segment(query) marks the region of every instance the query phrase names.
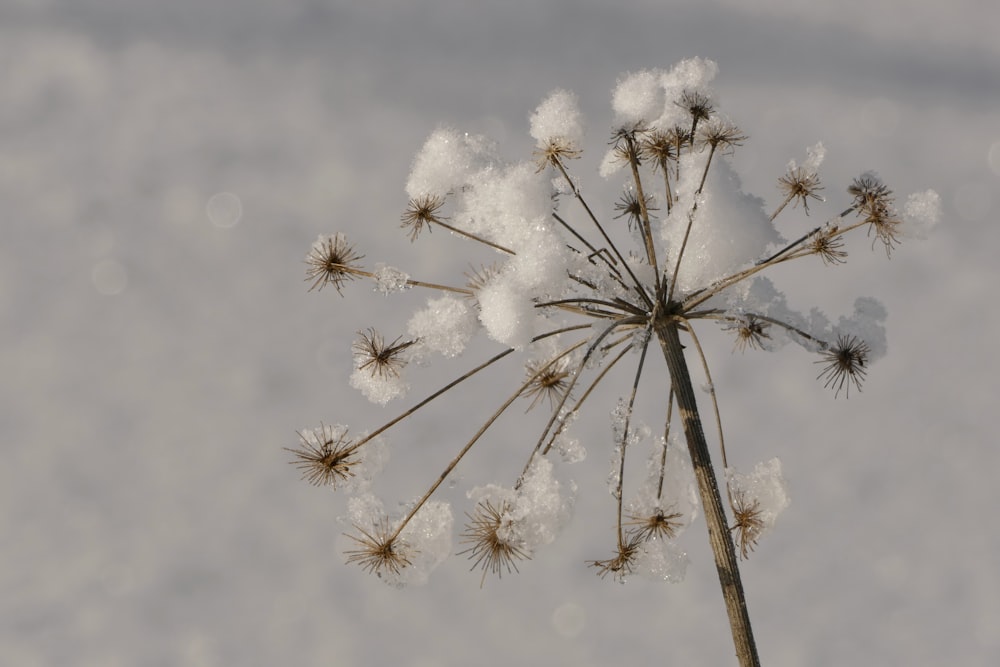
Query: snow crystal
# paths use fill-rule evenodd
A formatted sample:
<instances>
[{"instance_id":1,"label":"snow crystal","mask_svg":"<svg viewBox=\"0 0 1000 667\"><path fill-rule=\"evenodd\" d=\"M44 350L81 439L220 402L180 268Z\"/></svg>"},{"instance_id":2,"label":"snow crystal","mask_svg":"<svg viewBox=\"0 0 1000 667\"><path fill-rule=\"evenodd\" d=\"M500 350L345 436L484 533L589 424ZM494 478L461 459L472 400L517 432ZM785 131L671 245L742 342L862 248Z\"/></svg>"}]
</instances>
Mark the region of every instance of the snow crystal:
<instances>
[{"instance_id":1,"label":"snow crystal","mask_svg":"<svg viewBox=\"0 0 1000 667\"><path fill-rule=\"evenodd\" d=\"M384 372L374 371L370 368L360 368L356 367L349 378L350 385L361 392L370 402L385 406L391 400L404 395L410 387L397 372Z\"/></svg>"},{"instance_id":2,"label":"snow crystal","mask_svg":"<svg viewBox=\"0 0 1000 667\"><path fill-rule=\"evenodd\" d=\"M474 312L465 301L450 295L428 300L427 307L414 314L407 325L409 335L418 339L423 348L450 357L460 355L477 329L478 323Z\"/></svg>"},{"instance_id":3,"label":"snow crystal","mask_svg":"<svg viewBox=\"0 0 1000 667\"><path fill-rule=\"evenodd\" d=\"M411 276L400 270L380 263L376 267L374 274L375 284L375 290L384 295L405 290L408 286L407 282Z\"/></svg>"},{"instance_id":4,"label":"snow crystal","mask_svg":"<svg viewBox=\"0 0 1000 667\"><path fill-rule=\"evenodd\" d=\"M500 343L516 349L521 349L528 345L535 334L535 324L538 317L531 294L505 280L496 279L479 290L477 296L480 306L479 318L491 338Z\"/></svg>"},{"instance_id":5,"label":"snow crystal","mask_svg":"<svg viewBox=\"0 0 1000 667\"><path fill-rule=\"evenodd\" d=\"M684 293L703 287L748 265L763 255L768 248L782 240L769 219L761 199L744 193L738 175L725 160L714 158L701 196L696 194L704 169L705 152L684 157L681 162L681 180L678 184L678 203L661 228L668 255L668 267L676 264L693 204L697 203L678 278L678 288Z\"/></svg>"},{"instance_id":6,"label":"snow crystal","mask_svg":"<svg viewBox=\"0 0 1000 667\"><path fill-rule=\"evenodd\" d=\"M936 191L929 189L927 191L910 194L903 208L903 215L904 221L903 232L906 237L916 239L926 239L931 229L937 225L941 216L941 199Z\"/></svg>"},{"instance_id":7,"label":"snow crystal","mask_svg":"<svg viewBox=\"0 0 1000 667\"><path fill-rule=\"evenodd\" d=\"M665 106L665 96L662 84L663 71L659 70L643 70L635 73L630 73L618 81L612 95L612 106L615 113L616 124L626 127L645 125L662 114Z\"/></svg>"},{"instance_id":8,"label":"snow crystal","mask_svg":"<svg viewBox=\"0 0 1000 667\"><path fill-rule=\"evenodd\" d=\"M553 142L561 143L575 150L583 140L583 119L574 93L559 88L551 93L537 108L530 120L530 134L536 140L539 147L544 147Z\"/></svg>"},{"instance_id":9,"label":"snow crystal","mask_svg":"<svg viewBox=\"0 0 1000 667\"><path fill-rule=\"evenodd\" d=\"M438 128L427 140L414 159L406 186L406 191L411 200L426 196L444 196L456 190L474 173L486 167L495 160L493 143L483 137L464 134L450 128Z\"/></svg>"},{"instance_id":10,"label":"snow crystal","mask_svg":"<svg viewBox=\"0 0 1000 667\"><path fill-rule=\"evenodd\" d=\"M634 574L648 580L669 583L678 583L684 580L689 560L687 554L677 547L673 541L653 537L642 543L632 568Z\"/></svg>"}]
</instances>

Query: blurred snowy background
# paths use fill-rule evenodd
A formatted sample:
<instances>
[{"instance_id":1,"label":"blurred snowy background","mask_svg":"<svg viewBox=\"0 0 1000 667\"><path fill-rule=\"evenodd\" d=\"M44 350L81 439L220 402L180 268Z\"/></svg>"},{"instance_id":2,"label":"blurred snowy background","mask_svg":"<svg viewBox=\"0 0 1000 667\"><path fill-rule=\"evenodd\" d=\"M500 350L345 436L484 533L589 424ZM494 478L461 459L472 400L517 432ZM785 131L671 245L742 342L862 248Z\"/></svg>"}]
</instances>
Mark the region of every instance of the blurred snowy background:
<instances>
[{"instance_id":1,"label":"blurred snowy background","mask_svg":"<svg viewBox=\"0 0 1000 667\"><path fill-rule=\"evenodd\" d=\"M575 519L561 539L501 581L480 582L462 557L448 560L425 587L393 590L342 561L345 498L300 483L282 447L296 445L295 429L344 421L357 431L376 426L404 406L374 407L348 387L351 339L363 325L396 323L425 297L386 301L361 284L307 294L302 259L317 234L345 230L371 262L388 261L423 279L455 282L468 264L461 245L440 231L412 247L398 226L410 158L439 122L494 136L512 161L529 155L528 115L550 89L577 91L589 124L589 153L574 166L586 188L618 192L595 174L611 121L609 94L619 73L702 55L718 61L721 106L751 138L732 160L748 190L777 203L776 178L815 141L824 141L827 208L817 205L812 221L843 206L851 177L874 168L900 196L933 186L943 197L945 218L929 241L904 243L889 262L858 236L847 266L776 276L794 306L821 306L833 319L850 312L855 295L877 296L888 308L889 355L872 368L863 395L837 400L816 381L812 357L791 346L775 354L730 354L731 341L717 337L710 349L732 460L745 470L776 455L782 459L793 503L742 569L758 643L765 665L991 665L1000 662L1000 592L996 437L998 313L987 307L996 301L1000 159L1000 5L984 0L927 3L875 0L818 3L806 0L466 2L443 0L0 0L0 508L0 665L143 665L450 666L477 665L734 664L725 613L700 520L683 537L692 565L681 585L601 581L584 560L609 557L613 545L607 415L599 405L582 428L591 456L572 472L581 486ZM379 491L390 503L422 492L497 397L473 389L429 410L390 438L395 452ZM500 451L536 432L533 417L503 422L505 433L460 468L462 482L444 495L460 501L464 488L496 479L510 484L526 445L511 459ZM412 397L469 364L425 370Z\"/></svg>"}]
</instances>

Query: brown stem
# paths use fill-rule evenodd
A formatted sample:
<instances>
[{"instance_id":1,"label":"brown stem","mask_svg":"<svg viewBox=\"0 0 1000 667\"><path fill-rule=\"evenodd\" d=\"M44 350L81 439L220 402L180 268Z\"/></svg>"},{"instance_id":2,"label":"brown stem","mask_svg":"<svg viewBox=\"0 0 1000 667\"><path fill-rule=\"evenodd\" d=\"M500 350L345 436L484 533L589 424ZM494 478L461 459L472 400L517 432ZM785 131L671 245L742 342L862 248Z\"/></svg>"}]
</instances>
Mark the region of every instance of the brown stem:
<instances>
[{"instance_id":1,"label":"brown stem","mask_svg":"<svg viewBox=\"0 0 1000 667\"><path fill-rule=\"evenodd\" d=\"M735 549L728 526L722 500L702 426L695 396L679 336L677 320L667 317L655 322L655 329L665 356L677 401L706 519L710 544L714 555L729 619L737 656L741 667L759 667L760 663L752 632Z\"/></svg>"}]
</instances>

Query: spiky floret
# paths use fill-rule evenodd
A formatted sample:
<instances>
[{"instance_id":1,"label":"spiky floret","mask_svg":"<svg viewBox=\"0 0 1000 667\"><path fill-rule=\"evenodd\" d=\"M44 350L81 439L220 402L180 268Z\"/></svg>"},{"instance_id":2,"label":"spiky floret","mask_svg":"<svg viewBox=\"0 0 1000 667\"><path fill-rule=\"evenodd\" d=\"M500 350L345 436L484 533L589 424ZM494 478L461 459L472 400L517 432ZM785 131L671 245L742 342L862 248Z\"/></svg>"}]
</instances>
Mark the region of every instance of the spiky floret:
<instances>
[{"instance_id":1,"label":"spiky floret","mask_svg":"<svg viewBox=\"0 0 1000 667\"><path fill-rule=\"evenodd\" d=\"M536 148L533 152L539 172L550 165L556 167L565 160L578 158L581 153L574 142L562 137L556 137L548 140L543 146Z\"/></svg>"},{"instance_id":2,"label":"spiky floret","mask_svg":"<svg viewBox=\"0 0 1000 667\"><path fill-rule=\"evenodd\" d=\"M809 245L810 251L820 257L826 265L843 264L849 254L843 249L844 245L843 237L837 234L836 227L826 232L819 234L813 238Z\"/></svg>"},{"instance_id":3,"label":"spiky floret","mask_svg":"<svg viewBox=\"0 0 1000 667\"><path fill-rule=\"evenodd\" d=\"M652 162L654 169L666 170L668 165L678 157L678 147L685 142L678 137L678 130L674 128L668 131L654 130L644 134L639 144L639 152L640 158Z\"/></svg>"},{"instance_id":4,"label":"spiky floret","mask_svg":"<svg viewBox=\"0 0 1000 667\"><path fill-rule=\"evenodd\" d=\"M387 345L382 335L373 328L369 328L365 331L358 331L359 338L352 346L356 367L363 370L368 369L373 376L377 375L381 377L391 376L398 377L400 370L406 365L407 361L403 355L404 351L416 343L416 340L403 340L401 335Z\"/></svg>"},{"instance_id":5,"label":"spiky floret","mask_svg":"<svg viewBox=\"0 0 1000 667\"><path fill-rule=\"evenodd\" d=\"M826 364L816 379L825 379L824 387L831 387L835 389L835 396L839 396L840 390L845 390L845 394L849 397L849 391L852 383L859 392L866 373L866 367L870 353L870 346L862 340L855 336L839 335L835 345L822 353L822 358L814 363Z\"/></svg>"},{"instance_id":6,"label":"spiky floret","mask_svg":"<svg viewBox=\"0 0 1000 667\"><path fill-rule=\"evenodd\" d=\"M691 116L695 125L702 121L708 120L715 111L715 105L709 96L700 91L694 91L686 90L681 95L676 104L686 110Z\"/></svg>"},{"instance_id":7,"label":"spiky floret","mask_svg":"<svg viewBox=\"0 0 1000 667\"><path fill-rule=\"evenodd\" d=\"M743 352L748 348L759 350L764 349L764 339L771 339L768 333L769 323L752 314L749 314L738 318L724 327L727 330L736 331L736 340L733 347Z\"/></svg>"},{"instance_id":8,"label":"spiky floret","mask_svg":"<svg viewBox=\"0 0 1000 667\"><path fill-rule=\"evenodd\" d=\"M387 574L398 576L403 569L411 565L412 550L404 541L391 531L388 520L381 516L371 529L367 530L357 525L353 526L361 535L344 534L356 543L357 548L345 551L347 563L356 563L369 574L373 573L380 577Z\"/></svg>"},{"instance_id":9,"label":"spiky floret","mask_svg":"<svg viewBox=\"0 0 1000 667\"><path fill-rule=\"evenodd\" d=\"M651 195L644 195L644 201L640 202L638 195L633 188L628 188L623 193L614 206L615 210L621 212L614 219L619 219L627 216L628 223L630 229L635 225L640 223L643 218L643 205L647 212L659 210L653 205L654 199Z\"/></svg>"},{"instance_id":10,"label":"spiky floret","mask_svg":"<svg viewBox=\"0 0 1000 667\"><path fill-rule=\"evenodd\" d=\"M523 396L533 398L527 410L533 409L543 398L548 398L550 409L563 400L573 376L572 369L565 356L554 362L544 361L532 361L526 364L526 374L531 380L522 393Z\"/></svg>"},{"instance_id":11,"label":"spiky floret","mask_svg":"<svg viewBox=\"0 0 1000 667\"><path fill-rule=\"evenodd\" d=\"M505 571L509 574L518 571L516 562L530 558L527 552L510 534L509 505L502 502L499 508L488 501L483 501L477 504L474 514L467 514L469 521L461 535L460 542L471 545L458 554L468 554L473 563L471 569L481 568L483 572L481 586L487 574L493 574L500 578Z\"/></svg>"},{"instance_id":12,"label":"spiky floret","mask_svg":"<svg viewBox=\"0 0 1000 667\"><path fill-rule=\"evenodd\" d=\"M588 564L598 569L597 573L602 579L610 573L619 583L624 583L627 577L633 572L635 561L639 554L641 545L643 541L638 535L633 534L624 539L620 539L614 556L610 559L590 561Z\"/></svg>"},{"instance_id":13,"label":"spiky floret","mask_svg":"<svg viewBox=\"0 0 1000 667\"><path fill-rule=\"evenodd\" d=\"M732 509L734 517L734 524L729 528L734 534L734 538L742 559L747 559L754 549L764 527L763 521L761 517L760 503L755 499L749 499L745 491L741 489L734 493L732 499Z\"/></svg>"},{"instance_id":14,"label":"spiky floret","mask_svg":"<svg viewBox=\"0 0 1000 667\"><path fill-rule=\"evenodd\" d=\"M339 233L328 236L321 236L313 244L305 260L308 267L305 280L313 280L310 290L321 289L328 284L332 284L342 296L342 287L344 283L355 278L359 270L357 262L365 256L356 253L343 233Z\"/></svg>"},{"instance_id":15,"label":"spiky floret","mask_svg":"<svg viewBox=\"0 0 1000 667\"><path fill-rule=\"evenodd\" d=\"M646 515L629 515L626 525L630 527L630 534L644 542L653 539L669 539L674 537L683 524L681 520L683 514L676 512L672 512L658 507L653 513Z\"/></svg>"},{"instance_id":16,"label":"spiky floret","mask_svg":"<svg viewBox=\"0 0 1000 667\"><path fill-rule=\"evenodd\" d=\"M728 120L717 117L713 117L699 128L697 140L700 144L723 150L741 146L748 137L742 133L738 126Z\"/></svg>"},{"instance_id":17,"label":"spiky floret","mask_svg":"<svg viewBox=\"0 0 1000 667\"><path fill-rule=\"evenodd\" d=\"M359 462L355 455L356 450L352 448L353 441L347 437L347 430L324 425L317 429L297 432L302 446L298 448L284 448L295 456L291 463L301 470L303 479L316 486L330 485L335 489L355 475L351 468Z\"/></svg>"},{"instance_id":18,"label":"spiky floret","mask_svg":"<svg viewBox=\"0 0 1000 667\"><path fill-rule=\"evenodd\" d=\"M788 170L785 175L778 179L779 187L789 200L793 200L793 207L801 203L807 216L809 212L809 199L823 201L823 197L817 193L823 189L818 173L814 170L805 168L801 166L797 166Z\"/></svg>"},{"instance_id":19,"label":"spiky floret","mask_svg":"<svg viewBox=\"0 0 1000 667\"><path fill-rule=\"evenodd\" d=\"M411 242L416 239L426 225L430 232L432 223L441 223L447 219L437 213L445 204L445 198L437 195L424 195L410 200L401 218L401 227L408 228Z\"/></svg>"},{"instance_id":20,"label":"spiky floret","mask_svg":"<svg viewBox=\"0 0 1000 667\"><path fill-rule=\"evenodd\" d=\"M869 234L874 233L873 246L876 241L882 241L888 257L899 241L899 228L902 223L894 207L894 197L891 189L885 186L877 176L871 173L867 173L855 179L847 191L855 197L854 203L859 215L865 216L865 222L869 223Z\"/></svg>"}]
</instances>

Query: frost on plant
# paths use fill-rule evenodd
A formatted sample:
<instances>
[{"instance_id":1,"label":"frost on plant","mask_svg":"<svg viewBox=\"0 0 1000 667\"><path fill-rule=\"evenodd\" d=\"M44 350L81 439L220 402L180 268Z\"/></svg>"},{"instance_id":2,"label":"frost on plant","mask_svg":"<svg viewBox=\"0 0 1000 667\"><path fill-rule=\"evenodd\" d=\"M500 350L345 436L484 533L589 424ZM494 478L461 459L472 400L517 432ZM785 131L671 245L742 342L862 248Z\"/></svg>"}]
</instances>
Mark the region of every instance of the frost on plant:
<instances>
[{"instance_id":1,"label":"frost on plant","mask_svg":"<svg viewBox=\"0 0 1000 667\"><path fill-rule=\"evenodd\" d=\"M342 231L319 238L306 255L306 279L316 291L331 284L341 295L351 282L364 280L386 297L419 289L430 295L393 336L362 328L353 344L354 371L349 383L381 406L406 394L409 363L465 355L474 336L486 337L495 348L446 385L428 391L394 418L364 437L348 438L344 431L304 431L294 460L309 483L345 487L379 436L501 362L522 368L521 382L483 400L482 426L457 439L453 459L401 516L391 518L372 500L352 501L349 561L396 584L419 581L441 560L451 515L432 495L474 447L501 446L520 461L515 479L487 481L471 491L459 548L482 577L515 573L555 538L568 519L575 492L565 467L598 450L612 466L607 478L616 515L605 557L590 561L599 574L623 581L633 574L666 582L682 579L686 558L675 541L700 510L708 526L727 604L742 596L735 553L747 558L788 500L776 459L743 476L730 468L710 363L697 331L712 325L732 334L734 350L747 354L775 351L792 342L815 357L814 375L835 397L857 395L873 364L886 351L884 307L872 297L859 297L852 312L832 319L817 309L797 312L767 274L773 267L790 262L812 262L825 281L836 279L849 259L849 238L890 255L905 239L924 236L939 216L940 198L931 190L908 196L900 209L893 191L874 172L864 172L834 195L821 179L827 148L817 142L789 161L766 198L746 192L728 157L750 142L736 122L724 113L712 85L719 68L711 61L694 58L667 69L650 69L621 76L611 95L615 121L605 153L594 162L601 176L622 180L621 196L609 202L587 199L573 168L584 155L584 123L575 94L556 89L529 116L533 153L509 162L490 139L443 126L432 133L412 162L400 224L412 244L445 243L466 253L470 269L466 276L417 281L406 270L377 265L371 271ZM536 437L519 448L493 432L493 424L518 404L517 414L546 412ZM574 429L582 411L612 414L604 437ZM725 475L717 486L701 417L709 415ZM656 415L636 415L639 395L655 397L661 407ZM742 437L735 448L742 458L756 456ZM618 401L602 403L614 386ZM830 199L834 213L817 210ZM637 454L651 441L653 454Z\"/></svg>"}]
</instances>

